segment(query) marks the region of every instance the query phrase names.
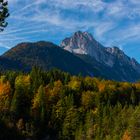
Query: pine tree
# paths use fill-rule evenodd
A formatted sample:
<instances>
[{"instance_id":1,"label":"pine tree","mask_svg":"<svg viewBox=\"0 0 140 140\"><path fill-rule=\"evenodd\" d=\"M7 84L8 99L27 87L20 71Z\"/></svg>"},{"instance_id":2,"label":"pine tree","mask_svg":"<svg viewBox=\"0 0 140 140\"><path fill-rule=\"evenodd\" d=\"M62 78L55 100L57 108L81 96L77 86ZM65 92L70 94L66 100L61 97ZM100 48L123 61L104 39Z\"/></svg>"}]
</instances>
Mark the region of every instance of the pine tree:
<instances>
[{"instance_id":1,"label":"pine tree","mask_svg":"<svg viewBox=\"0 0 140 140\"><path fill-rule=\"evenodd\" d=\"M78 112L76 108L73 107L68 110L67 111L66 116L64 120L62 132L63 136L63 138L69 140L74 139L77 127L79 126L79 116Z\"/></svg>"},{"instance_id":2,"label":"pine tree","mask_svg":"<svg viewBox=\"0 0 140 140\"><path fill-rule=\"evenodd\" d=\"M41 85L38 90L38 91L33 100L33 106L32 107L33 111L35 114L37 118L35 119L38 119L42 121L44 121L45 120L46 108L47 103L45 102L47 101L46 97L47 99L44 87Z\"/></svg>"}]
</instances>

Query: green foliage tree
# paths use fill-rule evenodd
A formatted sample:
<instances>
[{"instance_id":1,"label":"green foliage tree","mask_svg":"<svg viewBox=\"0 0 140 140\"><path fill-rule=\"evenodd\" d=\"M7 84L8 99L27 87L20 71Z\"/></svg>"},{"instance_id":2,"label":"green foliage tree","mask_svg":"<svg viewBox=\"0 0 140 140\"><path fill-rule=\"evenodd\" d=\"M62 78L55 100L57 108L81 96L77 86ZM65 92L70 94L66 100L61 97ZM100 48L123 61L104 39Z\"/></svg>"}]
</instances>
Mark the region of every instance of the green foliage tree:
<instances>
[{"instance_id":1,"label":"green foliage tree","mask_svg":"<svg viewBox=\"0 0 140 140\"><path fill-rule=\"evenodd\" d=\"M62 134L64 138L65 139L69 140L74 139L76 130L79 124L79 116L78 112L76 108L73 107L68 110L67 111L66 116L64 120Z\"/></svg>"},{"instance_id":2,"label":"green foliage tree","mask_svg":"<svg viewBox=\"0 0 140 140\"><path fill-rule=\"evenodd\" d=\"M137 140L140 138L140 107L136 107L133 113L130 118L128 130L129 130L129 134L130 134L132 139Z\"/></svg>"},{"instance_id":3,"label":"green foliage tree","mask_svg":"<svg viewBox=\"0 0 140 140\"><path fill-rule=\"evenodd\" d=\"M20 117L27 117L28 113L29 115L29 110L28 105L29 107L31 103L30 98L30 77L28 76L19 75L21 76L17 76L15 82L15 90L11 103L11 112L17 116Z\"/></svg>"},{"instance_id":4,"label":"green foliage tree","mask_svg":"<svg viewBox=\"0 0 140 140\"><path fill-rule=\"evenodd\" d=\"M33 67L32 72L31 70L30 75L32 86L32 88L34 92L34 94L42 83L43 85L43 79L42 81L43 77L42 79L42 73L40 69L41 68Z\"/></svg>"},{"instance_id":5,"label":"green foliage tree","mask_svg":"<svg viewBox=\"0 0 140 140\"><path fill-rule=\"evenodd\" d=\"M33 104L32 108L34 113L35 113L36 117L36 119L38 119L42 121L46 120L45 119L46 107L47 103L45 102L47 101L46 97L47 99L44 87L41 85L38 90L38 91L33 100Z\"/></svg>"},{"instance_id":6,"label":"green foliage tree","mask_svg":"<svg viewBox=\"0 0 140 140\"><path fill-rule=\"evenodd\" d=\"M87 109L94 108L95 107L95 103L96 93L89 91L85 92L83 92L82 95L82 104L86 110Z\"/></svg>"},{"instance_id":7,"label":"green foliage tree","mask_svg":"<svg viewBox=\"0 0 140 140\"><path fill-rule=\"evenodd\" d=\"M0 0L0 31L3 31L4 29L8 24L5 20L9 15L9 12L7 6L8 6L8 2L4 0Z\"/></svg>"}]
</instances>

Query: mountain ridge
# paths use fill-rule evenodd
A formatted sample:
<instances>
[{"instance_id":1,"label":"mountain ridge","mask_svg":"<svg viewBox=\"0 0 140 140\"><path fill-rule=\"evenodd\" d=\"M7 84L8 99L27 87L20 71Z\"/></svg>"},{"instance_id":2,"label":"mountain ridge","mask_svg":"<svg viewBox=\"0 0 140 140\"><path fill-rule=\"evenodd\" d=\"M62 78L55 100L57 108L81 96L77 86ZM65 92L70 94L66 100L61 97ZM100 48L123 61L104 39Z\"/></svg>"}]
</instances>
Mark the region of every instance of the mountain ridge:
<instances>
[{"instance_id":1,"label":"mountain ridge","mask_svg":"<svg viewBox=\"0 0 140 140\"><path fill-rule=\"evenodd\" d=\"M135 80L138 79L139 79L140 71L140 64L133 58L131 58L125 54L122 50L115 46L113 47L105 47L97 41L94 38L91 33L79 31L77 32L75 32L72 36L68 37L61 42L60 47L74 54L85 55L87 55L87 57L91 57L90 60L94 59L99 63L104 66L105 69L107 69L113 73L117 76L119 76L120 73L122 76L121 80L124 81L129 79L130 78L132 81L133 77ZM88 62L91 64L92 64L92 62ZM84 56L83 58L85 58ZM94 63L93 65L95 65ZM119 71L119 75L118 73ZM128 78L126 77L130 77Z\"/></svg>"},{"instance_id":2,"label":"mountain ridge","mask_svg":"<svg viewBox=\"0 0 140 140\"><path fill-rule=\"evenodd\" d=\"M84 76L90 76L99 77L112 80L121 81L125 81L134 82L140 79L140 64L133 58L128 57L124 52L117 47L112 47L114 48L109 47L107 48L94 39L92 35L86 32L77 31L72 37L68 37L63 40L60 46L58 46L51 42L42 41L34 42L25 42L17 44L16 46L9 50L7 52L0 56L0 70L15 70L30 71L33 66L37 66L45 70L49 70L53 68L57 68L63 71L65 71L75 75L77 75L80 73Z\"/></svg>"},{"instance_id":3,"label":"mountain ridge","mask_svg":"<svg viewBox=\"0 0 140 140\"><path fill-rule=\"evenodd\" d=\"M33 66L37 66L43 69L44 70L49 70L53 68L57 68L67 72L69 72L72 74L79 74L80 72L84 75L88 75L92 76L93 74L91 67L86 63L79 58L72 54L62 49L58 46L50 42L40 41L38 42L33 43L31 42L21 43L17 45L2 55L1 58L12 61L21 63L27 70L30 70ZM24 68L20 68L19 70L24 70ZM12 65L11 68L9 69L12 69ZM73 62L70 61L72 60Z\"/></svg>"},{"instance_id":4,"label":"mountain ridge","mask_svg":"<svg viewBox=\"0 0 140 140\"><path fill-rule=\"evenodd\" d=\"M65 39L61 42L60 46L64 49L70 52L78 54L83 54L90 55L90 56L95 58L99 62L107 64L107 65L112 67L113 63L114 65L113 61L109 61L115 59L117 58L115 57L121 58L119 59L125 58L122 60L128 61L134 63L137 65L139 64L139 68L135 68L140 70L140 65L137 61L129 57L121 50L117 47L105 47L97 41L94 38L90 33L86 32L83 32L79 31L75 33L70 37L67 37L65 41Z\"/></svg>"}]
</instances>

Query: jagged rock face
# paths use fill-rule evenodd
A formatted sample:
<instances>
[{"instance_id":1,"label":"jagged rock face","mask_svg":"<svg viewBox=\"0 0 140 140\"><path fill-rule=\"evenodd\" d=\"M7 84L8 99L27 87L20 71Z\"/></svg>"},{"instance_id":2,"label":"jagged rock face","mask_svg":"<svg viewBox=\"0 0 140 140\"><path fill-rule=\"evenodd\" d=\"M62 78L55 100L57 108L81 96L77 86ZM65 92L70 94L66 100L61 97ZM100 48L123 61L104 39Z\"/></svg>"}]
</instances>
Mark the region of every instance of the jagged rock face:
<instances>
[{"instance_id":1,"label":"jagged rock face","mask_svg":"<svg viewBox=\"0 0 140 140\"><path fill-rule=\"evenodd\" d=\"M101 44L94 39L92 35L86 32L83 32L79 31L75 33L72 37L64 39L61 44L60 46L66 50L73 53L80 54L84 54L89 55L93 57L98 61L107 64L105 65L109 65L111 68L113 65L113 59L114 59L112 55L107 51L106 50Z\"/></svg>"},{"instance_id":2,"label":"jagged rock face","mask_svg":"<svg viewBox=\"0 0 140 140\"><path fill-rule=\"evenodd\" d=\"M91 34L87 32L83 32L79 31L75 33L73 33L75 34L71 37L64 39L60 45L62 48L70 52L78 54L85 54L90 56L94 58L99 62L104 64L110 67L114 67L116 64L121 66L126 65L128 65L136 70L140 72L140 65L136 60L132 58L132 59L126 55L125 54L124 52L117 47L105 47L99 43L99 42L95 40Z\"/></svg>"},{"instance_id":3,"label":"jagged rock face","mask_svg":"<svg viewBox=\"0 0 140 140\"><path fill-rule=\"evenodd\" d=\"M79 31L75 33L72 37L64 39L61 44L60 46L66 50L67 50L74 53L81 54L88 54L92 56L92 55L96 55L97 53L94 52L97 51L100 49L101 49L103 48L99 48L99 46L100 44L95 40L94 39L91 34L90 34L86 32L83 32Z\"/></svg>"},{"instance_id":4,"label":"jagged rock face","mask_svg":"<svg viewBox=\"0 0 140 140\"><path fill-rule=\"evenodd\" d=\"M133 57L131 60L131 64L135 70L138 70L136 71L140 72L140 65Z\"/></svg>"},{"instance_id":5,"label":"jagged rock face","mask_svg":"<svg viewBox=\"0 0 140 140\"><path fill-rule=\"evenodd\" d=\"M107 47L106 50L107 51L112 54L114 58L118 59L118 61L119 61L121 65L126 65L126 64L133 68L140 73L140 64L133 58L128 57L124 52L117 47L113 47L111 48Z\"/></svg>"}]
</instances>

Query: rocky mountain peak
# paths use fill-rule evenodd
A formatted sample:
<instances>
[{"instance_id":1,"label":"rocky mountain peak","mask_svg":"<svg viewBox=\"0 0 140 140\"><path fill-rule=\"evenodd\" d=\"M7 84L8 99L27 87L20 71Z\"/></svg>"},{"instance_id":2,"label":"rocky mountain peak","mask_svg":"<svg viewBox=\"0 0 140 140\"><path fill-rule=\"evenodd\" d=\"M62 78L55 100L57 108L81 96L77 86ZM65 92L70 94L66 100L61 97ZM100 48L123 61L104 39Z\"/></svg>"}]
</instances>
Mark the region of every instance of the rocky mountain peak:
<instances>
[{"instance_id":1,"label":"rocky mountain peak","mask_svg":"<svg viewBox=\"0 0 140 140\"><path fill-rule=\"evenodd\" d=\"M122 50L115 46L113 47L105 47L93 38L92 34L91 34L87 32L77 31L72 36L67 38L63 40L60 46L64 49L68 51L76 54L85 55L89 55L89 56L94 58L95 59L100 63L104 64L112 68L113 67L118 64L122 66L123 65L127 65L132 66L135 70L139 70L140 72L140 65L137 61L132 59L125 54Z\"/></svg>"},{"instance_id":2,"label":"rocky mountain peak","mask_svg":"<svg viewBox=\"0 0 140 140\"><path fill-rule=\"evenodd\" d=\"M78 54L83 54L92 55L93 52L94 54L93 49L94 51L97 50L98 46L100 45L93 37L90 33L86 32L76 31L78 32L75 32L72 36L65 39L64 39L60 45L61 47L70 52L72 52Z\"/></svg>"},{"instance_id":3,"label":"rocky mountain peak","mask_svg":"<svg viewBox=\"0 0 140 140\"><path fill-rule=\"evenodd\" d=\"M90 33L86 32L79 31L75 32L73 37L75 38L84 39L91 41L93 41L93 37Z\"/></svg>"}]
</instances>

